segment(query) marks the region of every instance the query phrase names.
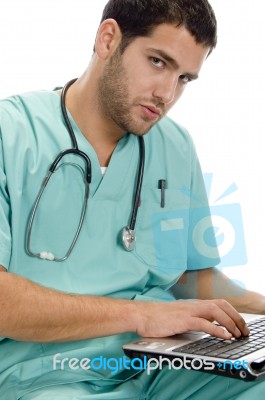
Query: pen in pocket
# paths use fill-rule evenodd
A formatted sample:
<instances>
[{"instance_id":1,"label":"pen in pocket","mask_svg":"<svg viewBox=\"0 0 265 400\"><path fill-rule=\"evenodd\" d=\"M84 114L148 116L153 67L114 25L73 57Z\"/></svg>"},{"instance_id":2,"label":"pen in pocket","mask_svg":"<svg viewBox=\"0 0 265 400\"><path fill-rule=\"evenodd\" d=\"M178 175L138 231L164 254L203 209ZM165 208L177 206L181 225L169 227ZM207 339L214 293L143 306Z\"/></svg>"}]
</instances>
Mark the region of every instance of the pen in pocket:
<instances>
[{"instance_id":1,"label":"pen in pocket","mask_svg":"<svg viewBox=\"0 0 265 400\"><path fill-rule=\"evenodd\" d=\"M165 206L165 194L166 184L166 180L164 179L160 179L158 182L158 187L161 191L161 203L160 201L161 208L164 208Z\"/></svg>"}]
</instances>

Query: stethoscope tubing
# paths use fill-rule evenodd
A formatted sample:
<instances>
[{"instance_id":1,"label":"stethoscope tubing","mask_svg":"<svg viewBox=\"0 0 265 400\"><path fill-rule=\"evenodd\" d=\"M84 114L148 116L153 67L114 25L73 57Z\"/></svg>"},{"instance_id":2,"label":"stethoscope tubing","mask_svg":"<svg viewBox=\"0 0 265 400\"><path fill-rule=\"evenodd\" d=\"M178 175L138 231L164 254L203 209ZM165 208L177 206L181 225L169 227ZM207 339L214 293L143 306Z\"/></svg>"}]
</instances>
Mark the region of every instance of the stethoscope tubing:
<instances>
[{"instance_id":1,"label":"stethoscope tubing","mask_svg":"<svg viewBox=\"0 0 265 400\"><path fill-rule=\"evenodd\" d=\"M142 136L138 136L139 144L139 151L140 155L139 159L140 159L137 179L135 196L134 200L132 213L130 221L129 228L132 231L134 231L137 217L138 209L140 205L140 201L142 186L144 172L145 156L145 148L144 141Z\"/></svg>"},{"instance_id":2,"label":"stethoscope tubing","mask_svg":"<svg viewBox=\"0 0 265 400\"><path fill-rule=\"evenodd\" d=\"M79 149L75 134L67 113L65 101L67 91L72 84L77 80L75 79L70 81L63 87L61 95L61 109L64 121L72 143L72 148L67 149L59 153L50 166L48 173L44 179L32 209L29 219L26 237L26 251L31 256L58 262L65 261L70 255L79 237L84 221L87 209L89 194L89 188L92 178L92 170L91 161L87 154L80 150ZM38 253L31 251L31 236L37 210L45 189L52 175L56 171L61 160L68 154L73 154L80 157L84 160L86 166L84 175L85 187L84 200L78 226L70 246L64 257L57 257L52 253L44 251ZM140 205L140 201L142 186L144 172L145 158L145 148L143 136L138 136L139 148L139 162L136 186L131 217L130 219L129 226L123 227L122 240L124 247L127 251L133 250L136 241L134 230L137 218L138 209Z\"/></svg>"},{"instance_id":3,"label":"stethoscope tubing","mask_svg":"<svg viewBox=\"0 0 265 400\"><path fill-rule=\"evenodd\" d=\"M85 191L83 204L80 218L78 226L75 235L67 252L64 257L59 258L55 256L51 253L44 251L37 253L32 252L30 243L33 225L38 207L43 194L46 187L54 171L49 171L43 182L35 202L33 208L28 225L28 229L26 241L26 245L27 253L31 256L58 262L62 262L66 260L70 255L76 243L82 228L86 213L89 195L89 183L85 179Z\"/></svg>"}]
</instances>

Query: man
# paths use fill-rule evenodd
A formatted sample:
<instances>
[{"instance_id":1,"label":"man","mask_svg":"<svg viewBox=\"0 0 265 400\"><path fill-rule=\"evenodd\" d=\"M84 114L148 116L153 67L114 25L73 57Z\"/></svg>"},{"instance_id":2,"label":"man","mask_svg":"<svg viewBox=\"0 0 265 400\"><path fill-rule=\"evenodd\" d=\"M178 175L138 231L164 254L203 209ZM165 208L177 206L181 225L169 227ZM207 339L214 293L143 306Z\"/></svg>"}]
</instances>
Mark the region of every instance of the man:
<instances>
[{"instance_id":1,"label":"man","mask_svg":"<svg viewBox=\"0 0 265 400\"><path fill-rule=\"evenodd\" d=\"M250 291L238 297L238 288L231 283L229 301L212 298L211 279L219 279L220 286L228 284L225 277L212 267L218 263L218 256L202 257L191 247L192 228L200 210L208 210L200 169L194 148L187 132L164 116L181 96L188 82L198 77L202 64L216 45L216 21L208 1L176 0L110 0L106 5L96 39L94 55L85 73L64 91L68 117L82 155L67 154L55 167L55 173L45 185L32 218L32 210L43 180L52 162L60 152L72 146L60 106L62 91L32 93L7 99L1 102L0 123L1 129L0 188L0 297L1 303L0 334L3 338L0 345L0 371L1 399L188 399L232 399L246 391L256 399L264 390L264 383L245 384L193 371L157 371L149 376L144 372L123 370L115 374L105 368L79 368L78 360L97 357L118 358L122 356L122 344L132 339L135 335L161 337L191 330L201 330L221 338L239 337L248 334L248 328L238 311L265 313L265 298ZM128 223L136 190L139 164L138 138L143 136L145 144L145 168L135 230L137 236L135 248L128 253L123 247L120 237L121 228ZM200 301L175 301L168 291L179 279L194 273L198 275ZM86 183L84 160L87 154L93 167L87 211L82 229L73 249L71 244L80 220ZM189 286L181 297L196 298ZM70 255L62 262L55 262L66 254ZM173 290L177 296L180 287L175 286ZM213 324L217 320L226 330ZM186 226L175 226L182 220ZM107 169L103 178L101 167Z\"/></svg>"}]
</instances>

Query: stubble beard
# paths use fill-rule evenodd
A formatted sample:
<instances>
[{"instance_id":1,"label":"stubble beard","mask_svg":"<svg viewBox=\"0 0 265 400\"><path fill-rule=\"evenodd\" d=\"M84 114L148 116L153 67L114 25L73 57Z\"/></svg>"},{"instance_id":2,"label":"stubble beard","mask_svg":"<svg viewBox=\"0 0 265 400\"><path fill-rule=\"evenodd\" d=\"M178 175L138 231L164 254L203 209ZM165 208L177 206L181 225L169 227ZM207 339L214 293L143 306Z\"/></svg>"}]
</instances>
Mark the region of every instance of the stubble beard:
<instances>
[{"instance_id":1,"label":"stubble beard","mask_svg":"<svg viewBox=\"0 0 265 400\"><path fill-rule=\"evenodd\" d=\"M153 124L143 118L138 121L133 117L134 107L136 109L139 100L135 99L134 104L129 105L130 97L128 85L129 79L127 76L124 66L122 64L122 58L118 49L107 64L99 81L98 88L98 96L100 109L103 116L108 120L114 122L122 131L139 135L143 135L150 131Z\"/></svg>"}]
</instances>

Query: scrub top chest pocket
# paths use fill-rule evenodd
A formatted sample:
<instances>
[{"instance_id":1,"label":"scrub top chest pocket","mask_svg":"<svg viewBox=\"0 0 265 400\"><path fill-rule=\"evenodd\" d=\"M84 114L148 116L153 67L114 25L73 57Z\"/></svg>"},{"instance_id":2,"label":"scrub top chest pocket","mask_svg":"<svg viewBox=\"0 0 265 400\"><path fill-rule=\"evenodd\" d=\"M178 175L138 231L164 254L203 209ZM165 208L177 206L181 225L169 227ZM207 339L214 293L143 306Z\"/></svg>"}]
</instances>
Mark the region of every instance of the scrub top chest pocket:
<instances>
[{"instance_id":1,"label":"scrub top chest pocket","mask_svg":"<svg viewBox=\"0 0 265 400\"><path fill-rule=\"evenodd\" d=\"M167 186L167 182L165 189L161 188L161 181L159 181L157 188L143 187L136 228L137 239L136 244L135 255L145 263L156 269L156 273L176 276L180 271L183 272L187 267L187 246L189 213L189 197L182 193L180 188Z\"/></svg>"}]
</instances>

